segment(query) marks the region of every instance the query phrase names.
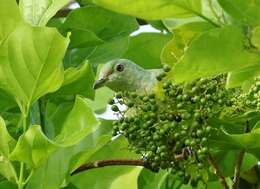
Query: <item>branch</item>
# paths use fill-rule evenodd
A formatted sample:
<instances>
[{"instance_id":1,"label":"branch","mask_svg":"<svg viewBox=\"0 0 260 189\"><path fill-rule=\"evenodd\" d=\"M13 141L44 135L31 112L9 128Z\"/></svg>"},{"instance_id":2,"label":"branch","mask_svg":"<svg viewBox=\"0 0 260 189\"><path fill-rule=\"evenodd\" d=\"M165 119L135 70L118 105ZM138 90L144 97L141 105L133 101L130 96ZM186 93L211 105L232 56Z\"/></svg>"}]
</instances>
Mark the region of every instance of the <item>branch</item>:
<instances>
[{"instance_id":1,"label":"branch","mask_svg":"<svg viewBox=\"0 0 260 189\"><path fill-rule=\"evenodd\" d=\"M243 149L239 152L235 166L233 181L233 183L232 188L234 189L238 189L239 187L240 176L240 172L243 160L245 154L245 150ZM246 122L245 133L248 133L250 130L249 126L249 122L248 121Z\"/></svg>"},{"instance_id":2,"label":"branch","mask_svg":"<svg viewBox=\"0 0 260 189\"><path fill-rule=\"evenodd\" d=\"M240 173L241 167L243 160L245 152L244 148L243 150L240 151L235 165L234 175L232 188L234 189L238 189L240 177Z\"/></svg>"},{"instance_id":3,"label":"branch","mask_svg":"<svg viewBox=\"0 0 260 189\"><path fill-rule=\"evenodd\" d=\"M224 189L228 189L229 188L225 179L225 176L224 175L217 164L215 163L211 155L208 155L208 160L209 162L215 170L215 172L219 178L220 182L222 185Z\"/></svg>"},{"instance_id":4,"label":"branch","mask_svg":"<svg viewBox=\"0 0 260 189\"><path fill-rule=\"evenodd\" d=\"M151 170L151 168L147 163L145 160L138 160L120 159L113 159L111 160L100 160L92 162L87 163L82 165L72 172L71 175L74 175L79 173L90 169L99 168L107 166L128 165L126 166L142 166Z\"/></svg>"}]
</instances>

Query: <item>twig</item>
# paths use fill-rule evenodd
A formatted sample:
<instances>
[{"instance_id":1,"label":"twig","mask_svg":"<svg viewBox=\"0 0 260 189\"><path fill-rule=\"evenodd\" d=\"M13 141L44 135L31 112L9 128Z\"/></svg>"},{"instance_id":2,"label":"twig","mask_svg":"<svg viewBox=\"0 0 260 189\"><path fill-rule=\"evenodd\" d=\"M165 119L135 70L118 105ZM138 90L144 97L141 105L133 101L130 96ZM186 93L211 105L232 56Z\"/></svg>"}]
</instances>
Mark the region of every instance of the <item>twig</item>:
<instances>
[{"instance_id":1,"label":"twig","mask_svg":"<svg viewBox=\"0 0 260 189\"><path fill-rule=\"evenodd\" d=\"M220 182L222 185L224 189L228 189L229 188L225 179L225 176L224 175L217 164L215 163L211 155L209 153L208 158L208 160L209 162L215 170L216 175L219 177Z\"/></svg>"},{"instance_id":2,"label":"twig","mask_svg":"<svg viewBox=\"0 0 260 189\"><path fill-rule=\"evenodd\" d=\"M234 189L238 189L239 186L240 174L241 167L243 160L245 152L244 148L243 150L240 151L238 155L237 161L236 161L234 173L233 182L232 188Z\"/></svg>"},{"instance_id":3,"label":"twig","mask_svg":"<svg viewBox=\"0 0 260 189\"><path fill-rule=\"evenodd\" d=\"M239 188L240 174L242 164L245 153L245 149L243 149L239 152L235 166L233 181L232 187L233 189L237 189ZM245 133L248 133L250 130L249 125L249 121L246 121Z\"/></svg>"},{"instance_id":4,"label":"twig","mask_svg":"<svg viewBox=\"0 0 260 189\"><path fill-rule=\"evenodd\" d=\"M100 160L92 162L87 163L82 165L71 173L71 175L74 175L87 170L95 168L99 168L107 166L127 165L130 166L142 166L146 168L151 169L145 160L140 160L142 159L137 160L121 159L114 159L110 160Z\"/></svg>"}]
</instances>

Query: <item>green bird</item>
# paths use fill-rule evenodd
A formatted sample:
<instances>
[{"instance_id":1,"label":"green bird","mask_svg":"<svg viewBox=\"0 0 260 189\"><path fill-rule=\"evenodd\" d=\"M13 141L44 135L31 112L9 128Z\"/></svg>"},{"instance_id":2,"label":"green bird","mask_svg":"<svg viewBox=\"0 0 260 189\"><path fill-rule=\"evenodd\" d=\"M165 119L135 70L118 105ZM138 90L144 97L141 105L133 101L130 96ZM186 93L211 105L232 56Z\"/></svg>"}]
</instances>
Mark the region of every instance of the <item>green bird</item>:
<instances>
[{"instance_id":1,"label":"green bird","mask_svg":"<svg viewBox=\"0 0 260 189\"><path fill-rule=\"evenodd\" d=\"M148 70L144 69L138 65L131 61L126 59L117 59L111 61L107 63L101 68L98 79L94 85L94 89L101 88L99 87L105 86L117 92L120 91L129 91L143 93L148 93L155 92L157 87L157 81L156 77L157 77L163 72L162 69L152 69Z\"/></svg>"}]
</instances>

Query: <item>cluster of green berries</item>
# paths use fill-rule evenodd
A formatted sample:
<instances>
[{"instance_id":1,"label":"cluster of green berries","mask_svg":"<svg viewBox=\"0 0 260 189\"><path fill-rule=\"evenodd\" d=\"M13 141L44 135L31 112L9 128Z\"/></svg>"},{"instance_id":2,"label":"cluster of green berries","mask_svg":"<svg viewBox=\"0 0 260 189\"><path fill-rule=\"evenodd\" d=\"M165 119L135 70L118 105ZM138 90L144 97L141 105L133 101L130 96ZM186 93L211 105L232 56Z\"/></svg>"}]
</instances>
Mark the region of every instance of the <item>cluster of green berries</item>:
<instances>
[{"instance_id":1,"label":"cluster of green berries","mask_svg":"<svg viewBox=\"0 0 260 189\"><path fill-rule=\"evenodd\" d=\"M166 169L182 178L184 183L189 183L195 186L199 180L206 181L209 168L207 159L209 151L208 146L208 139L214 131L210 124L210 119L219 116L222 110L226 107L232 107L233 103L231 99L234 95L234 91L225 89L225 85L226 77L222 75L212 78L207 78L199 79L190 83L182 84L175 84L170 81L167 81L166 77L167 73L171 69L166 67L163 73L156 78L162 86L163 90L163 97L157 97L155 93L145 94L138 94L134 92L121 92L116 94L114 99L110 100L111 109L119 115L120 119L114 122L113 135L123 134L128 140L130 149L143 156L147 161L150 168L156 171L160 169ZM118 108L117 104L125 105L129 108L123 111Z\"/></svg>"},{"instance_id":2,"label":"cluster of green berries","mask_svg":"<svg viewBox=\"0 0 260 189\"><path fill-rule=\"evenodd\" d=\"M244 101L246 105L247 106L251 108L252 109L256 108L257 111L260 111L260 79L259 77L255 79L255 81L254 85L252 85L248 92L248 93L245 94L244 97L245 100Z\"/></svg>"}]
</instances>

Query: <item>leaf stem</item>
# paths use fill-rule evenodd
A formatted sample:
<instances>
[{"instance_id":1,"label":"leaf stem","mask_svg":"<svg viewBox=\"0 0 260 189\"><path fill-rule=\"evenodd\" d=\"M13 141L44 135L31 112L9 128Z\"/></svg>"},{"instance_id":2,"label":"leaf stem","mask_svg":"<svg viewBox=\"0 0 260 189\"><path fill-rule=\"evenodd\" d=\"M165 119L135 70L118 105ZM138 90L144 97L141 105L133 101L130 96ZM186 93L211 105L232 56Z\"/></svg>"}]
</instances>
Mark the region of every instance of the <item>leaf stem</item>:
<instances>
[{"instance_id":1,"label":"leaf stem","mask_svg":"<svg viewBox=\"0 0 260 189\"><path fill-rule=\"evenodd\" d=\"M17 185L18 185L18 189L23 189L24 187L23 178L24 180L23 176L24 172L24 164L22 161L20 164L20 170L19 179Z\"/></svg>"},{"instance_id":2,"label":"leaf stem","mask_svg":"<svg viewBox=\"0 0 260 189\"><path fill-rule=\"evenodd\" d=\"M223 174L218 165L214 162L213 158L209 153L208 158L208 160L211 165L214 169L215 170L215 174L219 177L220 182L224 189L228 189L229 188L227 182L226 182L224 174Z\"/></svg>"},{"instance_id":3,"label":"leaf stem","mask_svg":"<svg viewBox=\"0 0 260 189\"><path fill-rule=\"evenodd\" d=\"M139 159L135 160L127 159L114 159L110 160L99 160L87 163L82 165L72 172L71 175L74 175L87 170L91 169L104 167L109 166L125 165L130 166L142 166L146 168L151 169L145 160Z\"/></svg>"}]
</instances>

